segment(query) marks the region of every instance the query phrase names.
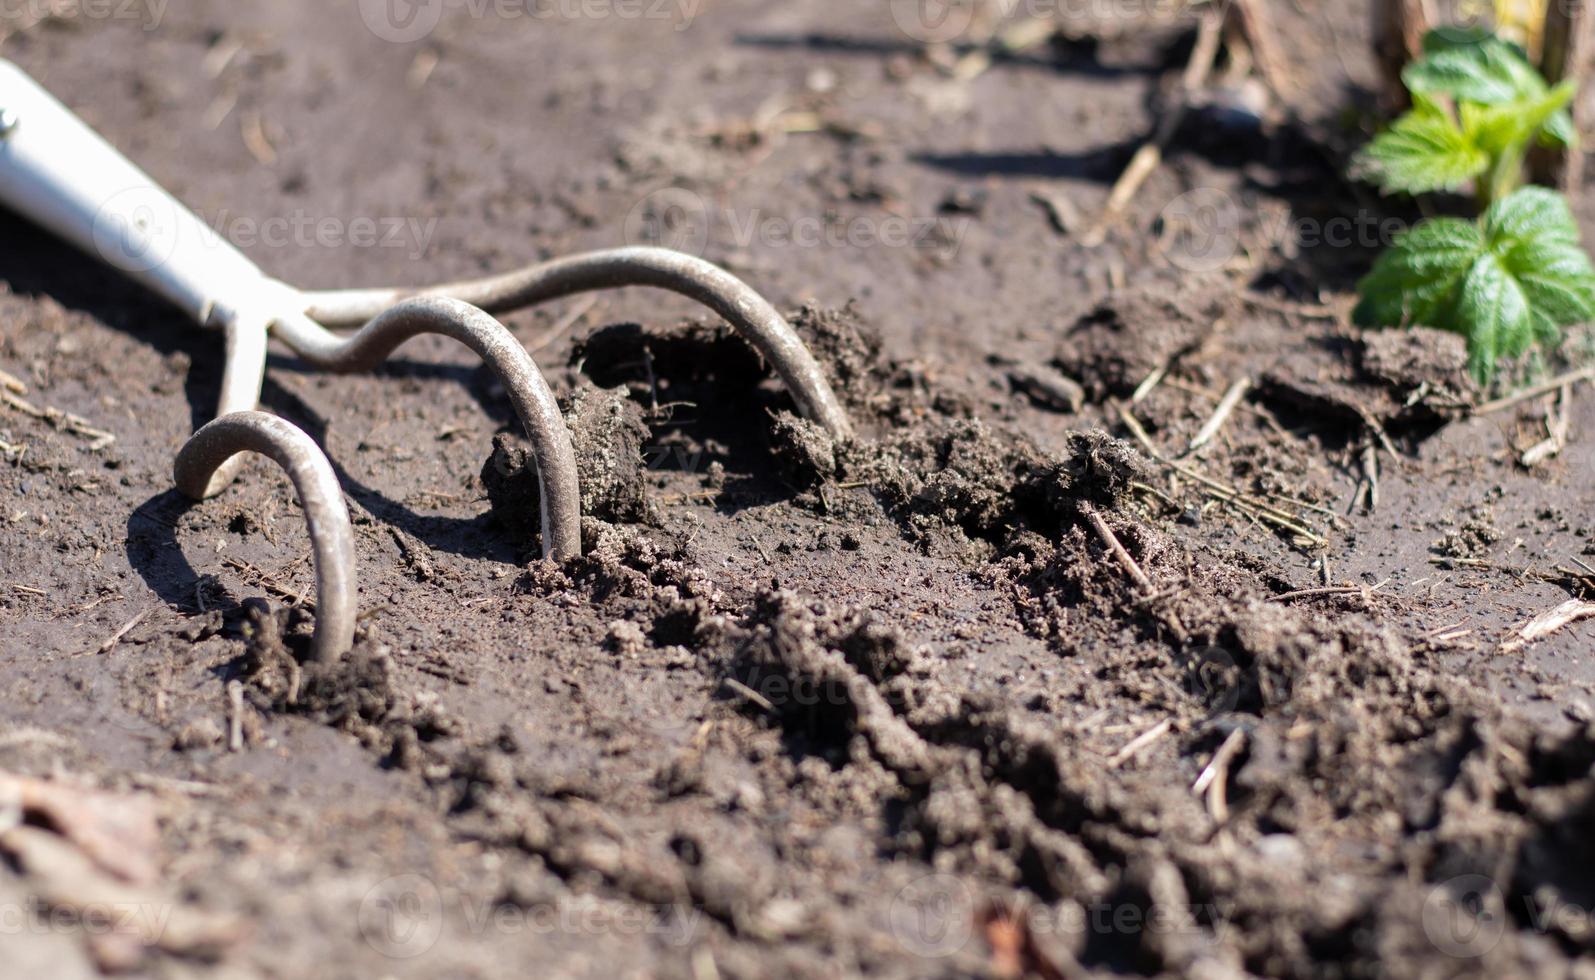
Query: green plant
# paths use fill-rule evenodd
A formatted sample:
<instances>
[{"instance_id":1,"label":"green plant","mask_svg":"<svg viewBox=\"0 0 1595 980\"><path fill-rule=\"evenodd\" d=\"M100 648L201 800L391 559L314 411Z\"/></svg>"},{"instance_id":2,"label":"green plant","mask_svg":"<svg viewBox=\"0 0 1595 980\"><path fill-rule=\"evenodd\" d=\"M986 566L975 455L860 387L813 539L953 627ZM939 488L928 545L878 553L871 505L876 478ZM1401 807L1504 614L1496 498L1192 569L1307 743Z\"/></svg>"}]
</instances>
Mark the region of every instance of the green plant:
<instances>
[{"instance_id":1,"label":"green plant","mask_svg":"<svg viewBox=\"0 0 1595 980\"><path fill-rule=\"evenodd\" d=\"M1524 160L1534 144L1573 147L1577 137L1567 107L1575 91L1572 80L1550 87L1516 47L1487 34L1436 31L1425 38L1425 58L1409 66L1402 77L1413 98L1413 108L1359 153L1353 171L1391 192L1424 193L1472 188L1483 213L1475 220L1447 217L1430 219L1400 236L1358 286L1362 299L1353 317L1365 327L1420 324L1460 333L1468 339L1471 370L1482 385L1493 379L1500 358L1519 357L1537 343L1555 344L1563 326L1595 317L1595 270L1580 245L1578 227L1563 196L1549 189L1521 186Z\"/></svg>"},{"instance_id":2,"label":"green plant","mask_svg":"<svg viewBox=\"0 0 1595 980\"><path fill-rule=\"evenodd\" d=\"M1576 132L1567 107L1577 87L1571 79L1551 88L1518 48L1489 34L1451 30L1432 31L1424 40L1425 58L1408 66L1402 77L1415 106L1367 146L1358 157L1354 169L1389 192L1422 193L1461 189L1473 180L1481 207L1507 196L1520 185L1523 161L1533 144L1567 147L1576 144Z\"/></svg>"}]
</instances>

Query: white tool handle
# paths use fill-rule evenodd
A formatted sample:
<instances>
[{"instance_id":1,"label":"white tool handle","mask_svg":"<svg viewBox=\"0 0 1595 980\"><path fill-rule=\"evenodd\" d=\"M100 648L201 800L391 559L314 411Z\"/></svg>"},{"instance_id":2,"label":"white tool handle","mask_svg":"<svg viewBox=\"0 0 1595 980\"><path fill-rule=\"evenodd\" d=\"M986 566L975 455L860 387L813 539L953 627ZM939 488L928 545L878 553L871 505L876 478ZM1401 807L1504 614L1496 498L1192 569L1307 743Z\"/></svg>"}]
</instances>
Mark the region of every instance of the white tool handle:
<instances>
[{"instance_id":1,"label":"white tool handle","mask_svg":"<svg viewBox=\"0 0 1595 980\"><path fill-rule=\"evenodd\" d=\"M165 297L203 326L224 326L238 316L269 319L272 308L282 309L284 286L268 279L261 270L13 64L0 58L0 202Z\"/></svg>"}]
</instances>

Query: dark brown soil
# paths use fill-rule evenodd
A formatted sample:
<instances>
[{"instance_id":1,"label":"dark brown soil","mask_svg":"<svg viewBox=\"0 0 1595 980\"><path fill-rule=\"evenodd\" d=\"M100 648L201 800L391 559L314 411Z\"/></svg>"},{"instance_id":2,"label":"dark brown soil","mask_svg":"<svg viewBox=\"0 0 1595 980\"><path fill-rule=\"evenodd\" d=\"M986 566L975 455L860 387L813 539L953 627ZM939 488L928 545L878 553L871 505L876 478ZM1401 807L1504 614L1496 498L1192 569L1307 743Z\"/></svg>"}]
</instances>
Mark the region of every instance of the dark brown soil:
<instances>
[{"instance_id":1,"label":"dark brown soil","mask_svg":"<svg viewBox=\"0 0 1595 980\"><path fill-rule=\"evenodd\" d=\"M509 316L564 401L583 467L584 556L562 566L536 561L536 489L507 397L461 347L419 340L375 375L333 378L276 357L265 404L315 435L338 466L357 528L363 617L357 648L334 669L305 664L313 584L305 529L287 482L258 459L223 496L194 506L172 489L171 457L215 402L220 341L21 221L0 217L0 369L24 383L26 404L74 414L116 436L105 446L62 417L0 405L0 772L111 793L111 810L0 810L0 974L23 976L792 976L1587 977L1595 975L1595 676L1588 619L1508 654L1526 621L1592 589L1595 400L1575 392L1567 448L1531 469L1520 454L1547 434L1545 398L1482 415L1459 340L1427 332L1364 335L1344 322L1352 287L1372 250L1311 245L1285 223L1401 211L1337 177L1371 81L1364 2L1274 4L1296 91L1259 129L1227 103L1201 110L1102 247L1080 242L1190 49L1189 23L1104 14L963 79L897 28L887 3L704 0L688 23L619 14L643 5L453 5L425 41L390 44L366 29L356 6L176 4L156 18L6 15L0 47L206 218L234 235L272 216L387 222L404 242L364 247L312 234L242 243L269 272L308 287L427 282L626 241L662 188L686 188L711 220L704 250L792 313L852 413L861 438L840 445L803 420L750 348L684 300L628 291ZM107 813L154 814L160 845L125 845L157 870L148 882L90 866L75 820L133 842ZM1193 262L1171 215L1191 191L1228 200L1236 222L1225 262ZM171 915L139 938L96 935L90 909ZM1211 443L1186 449L1239 378L1247 395Z\"/></svg>"}]
</instances>

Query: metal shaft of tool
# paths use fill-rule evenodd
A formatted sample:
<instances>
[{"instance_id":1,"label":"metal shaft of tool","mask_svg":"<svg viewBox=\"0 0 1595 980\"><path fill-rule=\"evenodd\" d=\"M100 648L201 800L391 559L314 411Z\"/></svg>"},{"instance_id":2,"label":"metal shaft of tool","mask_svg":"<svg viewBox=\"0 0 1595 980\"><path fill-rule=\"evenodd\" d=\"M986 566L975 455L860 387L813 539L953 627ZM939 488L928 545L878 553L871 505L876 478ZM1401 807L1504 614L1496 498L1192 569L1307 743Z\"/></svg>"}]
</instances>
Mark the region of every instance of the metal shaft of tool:
<instances>
[{"instance_id":1,"label":"metal shaft of tool","mask_svg":"<svg viewBox=\"0 0 1595 980\"><path fill-rule=\"evenodd\" d=\"M444 296L411 299L385 310L348 338L332 333L304 317L281 318L274 326L274 335L314 366L340 373L373 369L405 341L422 334L443 334L469 347L493 369L505 387L533 449L540 489L543 555L560 561L580 555L580 509L579 474L568 428L543 375L519 341L496 318L466 302Z\"/></svg>"},{"instance_id":2,"label":"metal shaft of tool","mask_svg":"<svg viewBox=\"0 0 1595 980\"><path fill-rule=\"evenodd\" d=\"M259 410L230 413L202 427L181 447L174 464L174 477L179 490L196 500L207 496L214 474L237 455L250 451L267 456L286 471L298 495L308 524L316 581L316 622L312 642L313 657L324 664L336 661L352 646L357 616L356 557L351 523L333 467L314 441L295 425Z\"/></svg>"},{"instance_id":3,"label":"metal shaft of tool","mask_svg":"<svg viewBox=\"0 0 1595 980\"><path fill-rule=\"evenodd\" d=\"M267 353L267 324L262 318L240 318L229 320L225 326L226 357L217 411L218 418L236 412L254 411L258 406L264 375ZM245 461L241 454L217 466L199 498L207 499L218 494L232 483Z\"/></svg>"},{"instance_id":4,"label":"metal shaft of tool","mask_svg":"<svg viewBox=\"0 0 1595 980\"><path fill-rule=\"evenodd\" d=\"M714 264L688 254L656 247L634 247L586 253L534 265L511 273L417 289L391 289L308 291L303 294L308 303L307 316L326 325L340 326L360 323L398 301L412 296L449 296L496 313L587 291L632 286L649 286L675 292L707 305L748 339L783 380L803 414L840 439L851 438L852 426L818 363L790 325L772 305L742 281Z\"/></svg>"}]
</instances>

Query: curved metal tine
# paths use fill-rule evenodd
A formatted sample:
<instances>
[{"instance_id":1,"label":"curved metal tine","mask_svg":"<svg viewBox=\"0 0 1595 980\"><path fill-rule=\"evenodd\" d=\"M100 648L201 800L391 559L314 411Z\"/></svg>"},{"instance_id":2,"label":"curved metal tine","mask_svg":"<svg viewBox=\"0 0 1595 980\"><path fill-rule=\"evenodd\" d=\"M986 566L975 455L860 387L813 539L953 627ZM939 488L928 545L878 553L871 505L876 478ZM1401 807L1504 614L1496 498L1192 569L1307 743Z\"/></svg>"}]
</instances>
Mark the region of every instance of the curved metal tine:
<instances>
[{"instance_id":1,"label":"curved metal tine","mask_svg":"<svg viewBox=\"0 0 1595 980\"><path fill-rule=\"evenodd\" d=\"M709 306L749 340L779 374L805 416L819 424L837 439L851 439L852 425L814 357L788 323L772 305L742 281L714 264L688 254L656 247L632 247L586 253L531 266L505 274L417 289L305 291L308 317L332 326L352 325L409 296L452 296L491 312L501 312L581 292L629 286L649 286L674 291Z\"/></svg>"},{"instance_id":2,"label":"curved metal tine","mask_svg":"<svg viewBox=\"0 0 1595 980\"><path fill-rule=\"evenodd\" d=\"M238 454L252 451L269 457L286 471L299 497L309 527L317 586L316 621L312 642L313 658L322 663L333 663L352 647L357 617L356 562L352 528L340 486L330 463L309 435L287 421L257 410L230 413L200 428L179 451L173 467L177 487L188 496L201 500L209 492L215 473Z\"/></svg>"},{"instance_id":3,"label":"curved metal tine","mask_svg":"<svg viewBox=\"0 0 1595 980\"><path fill-rule=\"evenodd\" d=\"M494 370L506 388L532 446L538 474L542 512L543 556L563 561L581 554L579 474L570 435L553 394L532 358L509 330L489 314L459 299L432 297L409 300L382 312L349 338L337 336L305 317L281 318L274 324L275 335L311 364L327 370L350 373L374 368L406 340L428 332L450 337L471 348Z\"/></svg>"}]
</instances>

